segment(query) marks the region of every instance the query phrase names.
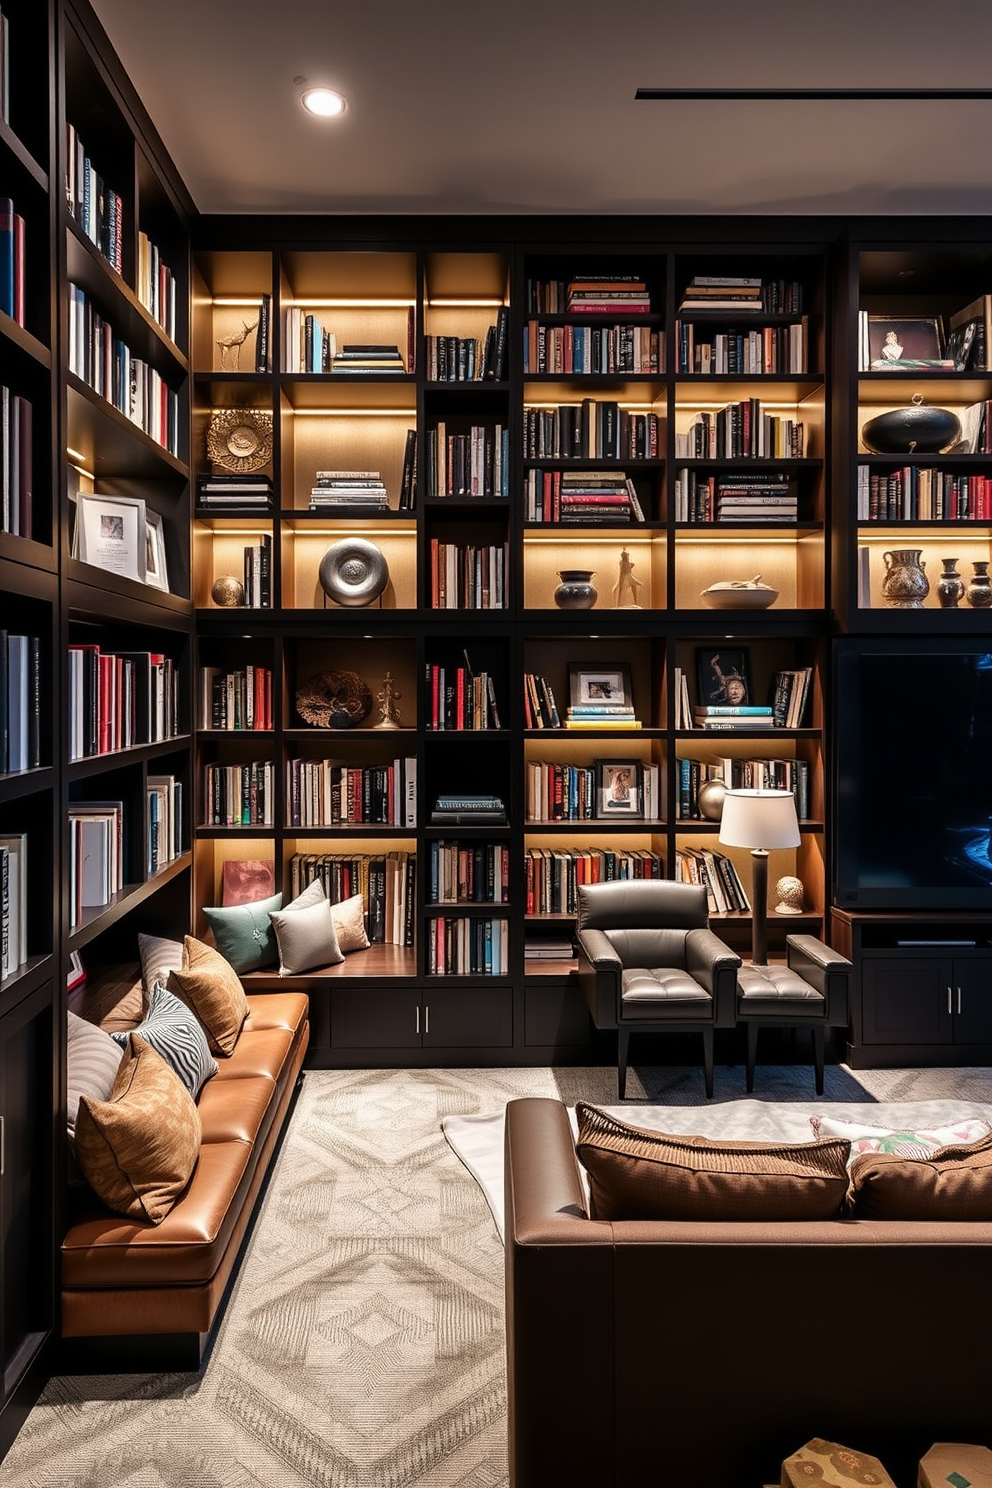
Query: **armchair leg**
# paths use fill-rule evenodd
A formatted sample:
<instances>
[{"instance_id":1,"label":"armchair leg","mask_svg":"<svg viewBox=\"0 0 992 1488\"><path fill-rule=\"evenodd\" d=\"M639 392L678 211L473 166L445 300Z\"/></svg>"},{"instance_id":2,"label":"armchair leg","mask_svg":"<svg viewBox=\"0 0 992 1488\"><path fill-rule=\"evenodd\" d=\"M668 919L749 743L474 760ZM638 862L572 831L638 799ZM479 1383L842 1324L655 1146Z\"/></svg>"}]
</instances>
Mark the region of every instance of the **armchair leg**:
<instances>
[{"instance_id":1,"label":"armchair leg","mask_svg":"<svg viewBox=\"0 0 992 1488\"><path fill-rule=\"evenodd\" d=\"M714 1034L712 1027L707 1027L702 1030L704 1053L704 1069L705 1091L707 1098L711 1099L713 1095Z\"/></svg>"},{"instance_id":2,"label":"armchair leg","mask_svg":"<svg viewBox=\"0 0 992 1488\"><path fill-rule=\"evenodd\" d=\"M622 1101L625 1097L626 1080L629 1048L630 1034L630 1029L619 1028L618 1033L618 1098Z\"/></svg>"},{"instance_id":3,"label":"armchair leg","mask_svg":"<svg viewBox=\"0 0 992 1488\"><path fill-rule=\"evenodd\" d=\"M824 1095L824 1064L825 1042L825 1026L820 1023L812 1026L812 1032L815 1076L815 1091L817 1095Z\"/></svg>"},{"instance_id":4,"label":"armchair leg","mask_svg":"<svg viewBox=\"0 0 992 1488\"><path fill-rule=\"evenodd\" d=\"M747 1036L746 1077L746 1093L752 1093L754 1081L758 1028L757 1023L750 1021L746 1024Z\"/></svg>"}]
</instances>

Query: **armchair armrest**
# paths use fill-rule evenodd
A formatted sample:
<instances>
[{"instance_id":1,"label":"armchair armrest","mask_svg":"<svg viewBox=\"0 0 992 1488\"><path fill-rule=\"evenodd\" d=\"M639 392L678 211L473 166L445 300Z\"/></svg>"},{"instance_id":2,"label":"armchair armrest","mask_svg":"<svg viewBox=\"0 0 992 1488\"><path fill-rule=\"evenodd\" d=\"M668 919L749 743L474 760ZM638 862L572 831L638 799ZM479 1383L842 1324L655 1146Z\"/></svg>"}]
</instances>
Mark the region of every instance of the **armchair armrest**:
<instances>
[{"instance_id":1,"label":"armchair armrest","mask_svg":"<svg viewBox=\"0 0 992 1488\"><path fill-rule=\"evenodd\" d=\"M606 934L598 928L586 928L578 931L576 938L578 957L578 979L588 1010L596 1027L601 1029L616 1028L622 983L622 961Z\"/></svg>"},{"instance_id":2,"label":"armchair armrest","mask_svg":"<svg viewBox=\"0 0 992 1488\"><path fill-rule=\"evenodd\" d=\"M786 939L786 958L788 967L822 994L826 1003L826 1024L831 1027L844 1027L849 1021L849 991L852 962L811 935L789 935Z\"/></svg>"},{"instance_id":3,"label":"armchair armrest","mask_svg":"<svg viewBox=\"0 0 992 1488\"><path fill-rule=\"evenodd\" d=\"M736 1022L737 971L741 965L741 958L715 934L705 927L688 931L686 937L686 969L710 994L714 1001L715 1027L733 1027Z\"/></svg>"},{"instance_id":4,"label":"armchair armrest","mask_svg":"<svg viewBox=\"0 0 992 1488\"><path fill-rule=\"evenodd\" d=\"M577 943L581 954L585 956L590 965L599 970L613 970L619 973L622 969L622 963L619 955L607 936L603 931L597 928L587 928L579 931L577 935Z\"/></svg>"}]
</instances>

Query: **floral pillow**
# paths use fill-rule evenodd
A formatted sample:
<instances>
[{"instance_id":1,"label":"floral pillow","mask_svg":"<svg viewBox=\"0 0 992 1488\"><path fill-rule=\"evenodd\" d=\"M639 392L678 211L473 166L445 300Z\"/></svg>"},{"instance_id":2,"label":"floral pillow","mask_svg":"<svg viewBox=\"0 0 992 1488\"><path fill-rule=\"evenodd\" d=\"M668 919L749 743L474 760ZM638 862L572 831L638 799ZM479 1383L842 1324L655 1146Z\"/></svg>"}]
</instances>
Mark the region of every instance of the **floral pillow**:
<instances>
[{"instance_id":1,"label":"floral pillow","mask_svg":"<svg viewBox=\"0 0 992 1488\"><path fill-rule=\"evenodd\" d=\"M840 1137L848 1139L851 1145L849 1163L861 1155L880 1153L911 1159L925 1159L944 1146L970 1144L992 1132L992 1123L980 1118L970 1118L946 1125L916 1131L875 1126L865 1123L853 1123L822 1115L811 1115L809 1121L815 1138Z\"/></svg>"}]
</instances>

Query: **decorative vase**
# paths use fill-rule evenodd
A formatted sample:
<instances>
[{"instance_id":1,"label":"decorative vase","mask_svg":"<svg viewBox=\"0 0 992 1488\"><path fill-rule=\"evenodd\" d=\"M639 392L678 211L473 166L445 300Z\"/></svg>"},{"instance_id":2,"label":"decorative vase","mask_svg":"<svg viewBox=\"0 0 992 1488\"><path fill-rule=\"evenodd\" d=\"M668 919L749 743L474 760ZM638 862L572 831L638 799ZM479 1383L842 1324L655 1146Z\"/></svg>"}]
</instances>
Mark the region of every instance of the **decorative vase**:
<instances>
[{"instance_id":1,"label":"decorative vase","mask_svg":"<svg viewBox=\"0 0 992 1488\"><path fill-rule=\"evenodd\" d=\"M914 395L911 405L882 414L867 422L862 429L862 441L871 452L886 454L911 453L933 453L949 449L961 437L961 423L951 410L927 406L920 395Z\"/></svg>"},{"instance_id":2,"label":"decorative vase","mask_svg":"<svg viewBox=\"0 0 992 1488\"><path fill-rule=\"evenodd\" d=\"M989 560L975 560L972 565L974 570L973 576L967 587L966 596L969 605L975 608L985 609L992 607L992 580L988 574Z\"/></svg>"},{"instance_id":3,"label":"decorative vase","mask_svg":"<svg viewBox=\"0 0 992 1488\"><path fill-rule=\"evenodd\" d=\"M591 581L594 570L561 570L557 575L561 581L554 592L554 602L557 607L564 610L585 610L593 607L598 597L598 592Z\"/></svg>"},{"instance_id":4,"label":"decorative vase","mask_svg":"<svg viewBox=\"0 0 992 1488\"><path fill-rule=\"evenodd\" d=\"M944 608L956 608L965 593L965 585L959 574L957 567L958 560L954 558L946 558L941 560L943 567L941 574L938 580L936 591L940 606Z\"/></svg>"},{"instance_id":5,"label":"decorative vase","mask_svg":"<svg viewBox=\"0 0 992 1488\"><path fill-rule=\"evenodd\" d=\"M921 557L922 548L921 549L887 550L883 554L886 571L881 587L882 596L886 605L897 608L921 608L930 588Z\"/></svg>"}]
</instances>

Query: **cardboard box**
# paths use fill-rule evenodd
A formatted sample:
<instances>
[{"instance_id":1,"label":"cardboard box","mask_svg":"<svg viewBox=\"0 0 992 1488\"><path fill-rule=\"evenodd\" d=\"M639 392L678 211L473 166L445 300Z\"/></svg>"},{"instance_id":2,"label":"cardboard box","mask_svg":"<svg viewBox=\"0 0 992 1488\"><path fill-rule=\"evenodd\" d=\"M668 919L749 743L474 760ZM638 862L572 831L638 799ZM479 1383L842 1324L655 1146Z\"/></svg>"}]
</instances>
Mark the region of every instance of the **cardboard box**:
<instances>
[{"instance_id":1,"label":"cardboard box","mask_svg":"<svg viewBox=\"0 0 992 1488\"><path fill-rule=\"evenodd\" d=\"M814 1438L785 1460L782 1465L780 1488L856 1488L897 1488L879 1460L869 1455L820 1438Z\"/></svg>"},{"instance_id":2,"label":"cardboard box","mask_svg":"<svg viewBox=\"0 0 992 1488\"><path fill-rule=\"evenodd\" d=\"M935 1443L922 1459L919 1467L918 1488L992 1488L992 1452L986 1446L951 1443Z\"/></svg>"}]
</instances>

